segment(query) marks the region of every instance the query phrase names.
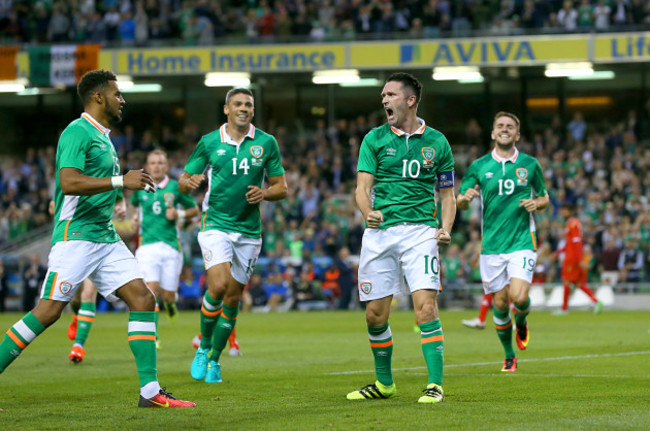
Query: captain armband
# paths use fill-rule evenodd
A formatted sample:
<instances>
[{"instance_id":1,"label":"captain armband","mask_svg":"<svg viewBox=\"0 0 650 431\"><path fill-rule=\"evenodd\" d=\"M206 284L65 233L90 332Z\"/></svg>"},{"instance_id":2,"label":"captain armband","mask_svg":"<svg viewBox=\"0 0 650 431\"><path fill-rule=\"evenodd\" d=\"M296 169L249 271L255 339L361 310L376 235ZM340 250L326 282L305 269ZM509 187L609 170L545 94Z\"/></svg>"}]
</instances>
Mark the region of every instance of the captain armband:
<instances>
[{"instance_id":1,"label":"captain armband","mask_svg":"<svg viewBox=\"0 0 650 431\"><path fill-rule=\"evenodd\" d=\"M442 172L437 174L438 183L438 187L441 188L445 188L454 187L455 183L455 171L450 171L446 172Z\"/></svg>"}]
</instances>

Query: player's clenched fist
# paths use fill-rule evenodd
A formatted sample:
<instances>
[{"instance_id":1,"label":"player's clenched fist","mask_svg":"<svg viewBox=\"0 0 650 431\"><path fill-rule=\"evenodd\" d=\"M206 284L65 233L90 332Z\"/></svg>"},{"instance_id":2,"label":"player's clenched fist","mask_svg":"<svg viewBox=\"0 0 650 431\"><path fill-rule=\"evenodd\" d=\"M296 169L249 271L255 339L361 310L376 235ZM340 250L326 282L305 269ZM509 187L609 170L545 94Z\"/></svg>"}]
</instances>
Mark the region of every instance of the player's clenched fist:
<instances>
[{"instance_id":1,"label":"player's clenched fist","mask_svg":"<svg viewBox=\"0 0 650 431\"><path fill-rule=\"evenodd\" d=\"M366 221L369 228L378 228L379 226L384 220L382 212L377 210L375 210L370 212L369 211Z\"/></svg>"},{"instance_id":2,"label":"player's clenched fist","mask_svg":"<svg viewBox=\"0 0 650 431\"><path fill-rule=\"evenodd\" d=\"M192 191L197 189L200 185L205 179L205 175L199 174L201 175L191 175L186 181L186 183Z\"/></svg>"},{"instance_id":3,"label":"player's clenched fist","mask_svg":"<svg viewBox=\"0 0 650 431\"><path fill-rule=\"evenodd\" d=\"M135 190L144 190L148 192L153 192L155 189L155 184L151 176L142 169L138 170L131 170L127 172L124 176L124 188Z\"/></svg>"}]
</instances>

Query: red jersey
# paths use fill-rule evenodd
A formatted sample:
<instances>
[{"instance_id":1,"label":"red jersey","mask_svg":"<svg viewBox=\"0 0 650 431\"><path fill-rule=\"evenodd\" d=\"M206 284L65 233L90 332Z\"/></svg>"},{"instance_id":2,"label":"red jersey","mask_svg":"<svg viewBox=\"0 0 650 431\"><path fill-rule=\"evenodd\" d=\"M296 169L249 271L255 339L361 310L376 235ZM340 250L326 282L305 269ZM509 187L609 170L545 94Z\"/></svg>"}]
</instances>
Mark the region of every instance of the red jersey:
<instances>
[{"instance_id":1,"label":"red jersey","mask_svg":"<svg viewBox=\"0 0 650 431\"><path fill-rule=\"evenodd\" d=\"M565 254L565 262L580 263L583 257L583 238L581 225L579 219L575 218L570 218L567 222L565 231L566 239L566 244L564 248Z\"/></svg>"}]
</instances>

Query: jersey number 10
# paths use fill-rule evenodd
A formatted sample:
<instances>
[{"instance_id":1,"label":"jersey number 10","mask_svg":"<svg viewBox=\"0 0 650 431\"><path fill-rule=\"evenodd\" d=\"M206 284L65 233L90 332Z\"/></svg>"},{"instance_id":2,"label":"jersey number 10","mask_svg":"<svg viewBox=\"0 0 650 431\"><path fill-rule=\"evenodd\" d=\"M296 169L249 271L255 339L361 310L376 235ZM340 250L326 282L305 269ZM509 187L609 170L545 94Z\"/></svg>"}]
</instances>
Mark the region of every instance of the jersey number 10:
<instances>
[{"instance_id":1,"label":"jersey number 10","mask_svg":"<svg viewBox=\"0 0 650 431\"><path fill-rule=\"evenodd\" d=\"M420 171L420 162L417 160L413 160L409 161L403 158L403 166L402 177L407 177L407 173L410 178L418 178Z\"/></svg>"}]
</instances>

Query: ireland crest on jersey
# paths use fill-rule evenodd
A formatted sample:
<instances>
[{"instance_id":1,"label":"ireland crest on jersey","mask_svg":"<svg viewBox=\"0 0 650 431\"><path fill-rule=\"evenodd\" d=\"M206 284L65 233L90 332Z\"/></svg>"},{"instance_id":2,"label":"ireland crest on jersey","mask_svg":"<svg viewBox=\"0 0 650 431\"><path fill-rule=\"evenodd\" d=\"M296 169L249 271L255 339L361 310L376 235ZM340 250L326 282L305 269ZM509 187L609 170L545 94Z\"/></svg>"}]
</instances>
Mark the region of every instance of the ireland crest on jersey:
<instances>
[{"instance_id":1,"label":"ireland crest on jersey","mask_svg":"<svg viewBox=\"0 0 650 431\"><path fill-rule=\"evenodd\" d=\"M250 151L252 155L255 159L260 159L262 156L264 151L262 146L257 145L250 147Z\"/></svg>"},{"instance_id":2,"label":"ireland crest on jersey","mask_svg":"<svg viewBox=\"0 0 650 431\"><path fill-rule=\"evenodd\" d=\"M518 179L517 184L519 185L523 185L527 184L527 182L528 170L524 168L517 168L515 172Z\"/></svg>"},{"instance_id":3,"label":"ireland crest on jersey","mask_svg":"<svg viewBox=\"0 0 650 431\"><path fill-rule=\"evenodd\" d=\"M434 148L428 147L423 147L421 151L424 159L423 168L428 169L429 169L433 166L434 162L435 155L436 153Z\"/></svg>"}]
</instances>

